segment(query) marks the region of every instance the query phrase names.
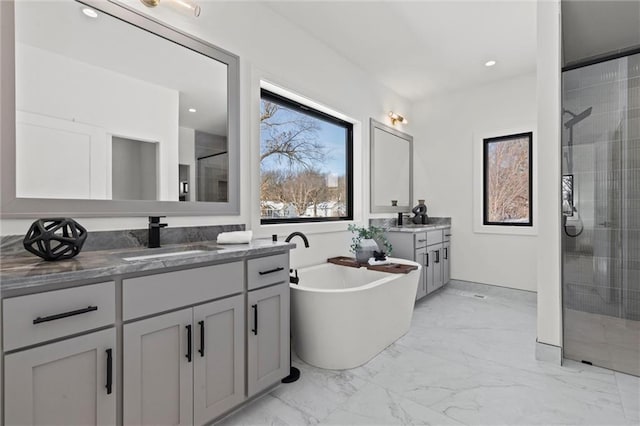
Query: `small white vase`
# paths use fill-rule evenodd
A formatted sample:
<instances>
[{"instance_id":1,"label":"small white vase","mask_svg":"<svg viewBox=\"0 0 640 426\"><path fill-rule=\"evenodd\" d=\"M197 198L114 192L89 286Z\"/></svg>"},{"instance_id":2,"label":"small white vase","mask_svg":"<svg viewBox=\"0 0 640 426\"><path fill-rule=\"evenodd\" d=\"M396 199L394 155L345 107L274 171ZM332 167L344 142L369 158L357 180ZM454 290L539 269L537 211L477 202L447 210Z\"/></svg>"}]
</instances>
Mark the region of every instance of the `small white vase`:
<instances>
[{"instance_id":1,"label":"small white vase","mask_svg":"<svg viewBox=\"0 0 640 426\"><path fill-rule=\"evenodd\" d=\"M369 258L373 257L375 251L379 251L379 247L374 239L364 239L360 241L360 248L356 250L356 260L361 263L368 263Z\"/></svg>"}]
</instances>

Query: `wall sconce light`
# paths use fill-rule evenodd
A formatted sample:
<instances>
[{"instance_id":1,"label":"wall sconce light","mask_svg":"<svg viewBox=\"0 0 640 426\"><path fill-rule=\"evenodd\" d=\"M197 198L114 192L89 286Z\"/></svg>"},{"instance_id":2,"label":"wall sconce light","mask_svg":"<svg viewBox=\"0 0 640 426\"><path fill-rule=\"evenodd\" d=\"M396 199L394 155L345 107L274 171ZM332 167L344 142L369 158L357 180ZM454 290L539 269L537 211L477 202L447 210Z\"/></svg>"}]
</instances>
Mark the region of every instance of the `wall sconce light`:
<instances>
[{"instance_id":1,"label":"wall sconce light","mask_svg":"<svg viewBox=\"0 0 640 426\"><path fill-rule=\"evenodd\" d=\"M187 14L191 16L198 17L201 12L201 7L193 0L162 0L164 4L165 2L169 6L178 11ZM161 0L145 0L140 0L144 5L150 8L154 8L160 4Z\"/></svg>"},{"instance_id":2,"label":"wall sconce light","mask_svg":"<svg viewBox=\"0 0 640 426\"><path fill-rule=\"evenodd\" d=\"M187 181L183 181L181 182L180 183L180 192L186 194L189 192L189 185Z\"/></svg>"},{"instance_id":3,"label":"wall sconce light","mask_svg":"<svg viewBox=\"0 0 640 426\"><path fill-rule=\"evenodd\" d=\"M388 114L391 120L393 126L394 125L398 122L402 123L403 124L407 124L408 120L404 117L399 114L392 111L391 110Z\"/></svg>"}]
</instances>

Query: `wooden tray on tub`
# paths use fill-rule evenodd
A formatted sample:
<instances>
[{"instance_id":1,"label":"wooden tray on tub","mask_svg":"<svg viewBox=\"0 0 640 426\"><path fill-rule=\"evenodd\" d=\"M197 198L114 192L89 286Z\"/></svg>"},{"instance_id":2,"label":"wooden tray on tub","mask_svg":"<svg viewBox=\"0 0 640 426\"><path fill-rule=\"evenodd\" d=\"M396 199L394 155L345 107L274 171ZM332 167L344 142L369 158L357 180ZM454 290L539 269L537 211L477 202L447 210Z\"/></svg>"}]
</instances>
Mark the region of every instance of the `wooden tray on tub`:
<instances>
[{"instance_id":1,"label":"wooden tray on tub","mask_svg":"<svg viewBox=\"0 0 640 426\"><path fill-rule=\"evenodd\" d=\"M394 263L383 265L370 265L367 263L359 263L355 258L343 256L339 256L327 259L327 262L343 266L353 267L356 268L365 267L370 270L392 273L402 273L406 274L418 268L418 267L414 265L400 264Z\"/></svg>"},{"instance_id":2,"label":"wooden tray on tub","mask_svg":"<svg viewBox=\"0 0 640 426\"><path fill-rule=\"evenodd\" d=\"M372 270L390 273L402 273L406 274L414 270L418 269L418 267L414 265L391 263L392 264L380 265L368 265L366 269Z\"/></svg>"},{"instance_id":3,"label":"wooden tray on tub","mask_svg":"<svg viewBox=\"0 0 640 426\"><path fill-rule=\"evenodd\" d=\"M343 256L337 256L339 257L328 258L327 261L329 263L344 266L359 268L362 266L364 266L368 264L359 263L355 258Z\"/></svg>"}]
</instances>

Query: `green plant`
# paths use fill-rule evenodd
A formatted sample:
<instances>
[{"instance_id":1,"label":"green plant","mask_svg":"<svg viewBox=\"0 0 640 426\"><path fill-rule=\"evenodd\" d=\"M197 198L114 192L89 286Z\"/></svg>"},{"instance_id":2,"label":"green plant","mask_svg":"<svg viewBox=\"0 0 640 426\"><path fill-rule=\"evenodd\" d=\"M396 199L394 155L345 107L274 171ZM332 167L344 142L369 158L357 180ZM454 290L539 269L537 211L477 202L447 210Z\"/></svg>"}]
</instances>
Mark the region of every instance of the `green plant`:
<instances>
[{"instance_id":1,"label":"green plant","mask_svg":"<svg viewBox=\"0 0 640 426\"><path fill-rule=\"evenodd\" d=\"M355 254L361 246L361 241L365 239L374 239L378 245L383 244L385 251L389 256L392 250L392 246L384 235L385 229L371 225L369 228L356 226L355 224L350 224L347 229L355 234L352 238L350 247L350 251Z\"/></svg>"}]
</instances>

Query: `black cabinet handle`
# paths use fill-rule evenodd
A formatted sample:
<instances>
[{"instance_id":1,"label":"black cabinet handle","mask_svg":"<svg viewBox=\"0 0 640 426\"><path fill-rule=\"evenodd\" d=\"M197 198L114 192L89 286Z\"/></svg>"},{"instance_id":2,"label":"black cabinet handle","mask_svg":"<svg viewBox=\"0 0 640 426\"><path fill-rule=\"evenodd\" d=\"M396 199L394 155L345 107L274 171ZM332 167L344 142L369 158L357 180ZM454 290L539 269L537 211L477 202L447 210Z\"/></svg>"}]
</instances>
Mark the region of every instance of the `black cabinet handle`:
<instances>
[{"instance_id":1,"label":"black cabinet handle","mask_svg":"<svg viewBox=\"0 0 640 426\"><path fill-rule=\"evenodd\" d=\"M426 267L429 267L429 255L428 253L424 253L426 254Z\"/></svg>"},{"instance_id":2,"label":"black cabinet handle","mask_svg":"<svg viewBox=\"0 0 640 426\"><path fill-rule=\"evenodd\" d=\"M199 321L198 323L200 327L200 349L198 350L202 358L203 356L204 358L205 342L205 326L204 321Z\"/></svg>"},{"instance_id":3,"label":"black cabinet handle","mask_svg":"<svg viewBox=\"0 0 640 426\"><path fill-rule=\"evenodd\" d=\"M188 345L186 357L189 363L190 362L192 361L192 329L191 325L187 325L186 327L187 331L187 347Z\"/></svg>"},{"instance_id":4,"label":"black cabinet handle","mask_svg":"<svg viewBox=\"0 0 640 426\"><path fill-rule=\"evenodd\" d=\"M435 252L436 256L435 263L439 263L440 261L440 250L436 250Z\"/></svg>"},{"instance_id":5,"label":"black cabinet handle","mask_svg":"<svg viewBox=\"0 0 640 426\"><path fill-rule=\"evenodd\" d=\"M253 303L252 308L254 311L254 325L252 331L254 335L257 335L258 331L258 305Z\"/></svg>"},{"instance_id":6,"label":"black cabinet handle","mask_svg":"<svg viewBox=\"0 0 640 426\"><path fill-rule=\"evenodd\" d=\"M112 349L110 348L106 350L107 357L106 384L107 394L111 394L112 392L113 376L113 366Z\"/></svg>"},{"instance_id":7,"label":"black cabinet handle","mask_svg":"<svg viewBox=\"0 0 640 426\"><path fill-rule=\"evenodd\" d=\"M418 242L425 242L428 240L424 239L419 239Z\"/></svg>"},{"instance_id":8,"label":"black cabinet handle","mask_svg":"<svg viewBox=\"0 0 640 426\"><path fill-rule=\"evenodd\" d=\"M283 267L278 267L273 269L265 271L259 271L259 275L264 275L273 273L277 272L282 271L286 268Z\"/></svg>"},{"instance_id":9,"label":"black cabinet handle","mask_svg":"<svg viewBox=\"0 0 640 426\"><path fill-rule=\"evenodd\" d=\"M43 317L38 317L33 320L33 324L37 324L41 323L60 319L82 314L98 310L98 306L89 306L89 307L67 312L62 313Z\"/></svg>"},{"instance_id":10,"label":"black cabinet handle","mask_svg":"<svg viewBox=\"0 0 640 426\"><path fill-rule=\"evenodd\" d=\"M447 260L448 258L448 248L445 247L444 250L444 259Z\"/></svg>"}]
</instances>

